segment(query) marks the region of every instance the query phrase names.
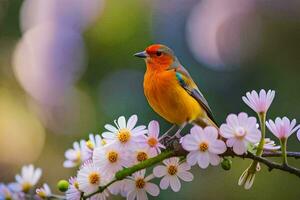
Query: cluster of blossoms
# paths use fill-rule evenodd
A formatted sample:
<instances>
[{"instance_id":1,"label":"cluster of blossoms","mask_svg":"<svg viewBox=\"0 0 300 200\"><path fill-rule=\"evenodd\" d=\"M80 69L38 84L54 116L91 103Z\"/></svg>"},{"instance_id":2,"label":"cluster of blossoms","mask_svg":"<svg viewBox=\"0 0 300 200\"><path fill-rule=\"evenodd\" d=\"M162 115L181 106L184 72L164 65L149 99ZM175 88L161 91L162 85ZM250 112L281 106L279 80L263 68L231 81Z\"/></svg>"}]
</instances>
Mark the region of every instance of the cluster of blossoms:
<instances>
[{"instance_id":1,"label":"cluster of blossoms","mask_svg":"<svg viewBox=\"0 0 300 200\"><path fill-rule=\"evenodd\" d=\"M171 154L162 158L169 152L175 153L171 146L164 146L163 142L165 138L160 136L160 129L158 121L151 121L148 126L141 125L137 126L138 116L132 115L127 121L123 115L114 121L114 125L108 123L104 126L106 130L100 135L89 134L89 140L82 140L73 144L73 148L65 152L66 161L62 164L67 168L78 167L77 175L70 178L69 183L65 189L65 199L70 200L90 199L95 200L105 200L111 195L120 195L130 200L148 200L148 195L158 196L161 190L169 188L175 192L180 190L182 181L189 182L193 180L193 175L190 171L193 166L197 165L202 169L206 169L209 165L216 166L227 160L226 155L241 156L250 153L261 156L263 152L269 152L281 150L283 159L283 164L287 165L286 152L286 146L288 137L298 130L297 136L300 137L300 125L296 125L296 119L290 120L286 117L266 121L266 114L275 96L275 92L262 90L258 93L254 91L247 93L243 100L246 104L256 112L259 120L242 112L238 114L229 114L226 119L226 123L222 124L219 129L211 126L204 127L194 126L177 143L184 150L185 154ZM5 185L0 185L0 199L23 199L38 181L41 175L41 169L35 169L31 166L24 166L21 175L16 176L16 183ZM238 183L248 189L252 186L256 172L261 168L259 164L255 159L241 176ZM36 189L35 198L44 199L55 197L46 183L45 183L42 188ZM265 126L279 139L281 146L276 145L271 139L265 137ZM132 170L120 179L120 173L127 171ZM152 182L155 178L160 180L158 185ZM154 167L150 173L150 167ZM158 162L154 161L157 157Z\"/></svg>"},{"instance_id":2,"label":"cluster of blossoms","mask_svg":"<svg viewBox=\"0 0 300 200\"><path fill-rule=\"evenodd\" d=\"M160 184L160 189L166 189L169 187L177 193L181 187L180 179L187 182L192 181L193 175L188 171L192 168L185 161L176 157L169 158L163 161L163 165L159 165L154 168L152 173L146 174L146 169L141 170L134 173L130 176L123 180L115 181L115 174L121 170L135 165L160 154L165 148L159 137L160 130L158 121L151 121L147 127L143 125L137 126L138 116L132 115L127 121L123 115L114 121L114 125L106 124L105 127L106 131L101 134L103 136L90 134L89 140L74 143L74 148L66 151L65 155L67 159L64 163L64 167L74 167L79 165L79 169L76 177L72 177L69 182L70 184L66 194L66 199L71 200L79 200L82 196L91 196L89 199L106 199L110 194L123 196L129 199L138 199L140 200L147 199L147 194L154 196L158 196L160 192L159 187L150 181L155 178L162 178ZM109 182L113 182L101 192L92 196L91 195L99 190L99 188L106 186Z\"/></svg>"},{"instance_id":3,"label":"cluster of blossoms","mask_svg":"<svg viewBox=\"0 0 300 200\"><path fill-rule=\"evenodd\" d=\"M15 178L16 181L11 183L7 184L0 183L0 199L7 200L20 200L31 199L33 198L37 200L41 200L52 196L52 194L50 188L45 182L42 187L38 188L37 188L34 193L34 189L40 178L42 174L42 170L39 168L35 169L33 165L26 165L22 167L21 173L16 175Z\"/></svg>"}]
</instances>

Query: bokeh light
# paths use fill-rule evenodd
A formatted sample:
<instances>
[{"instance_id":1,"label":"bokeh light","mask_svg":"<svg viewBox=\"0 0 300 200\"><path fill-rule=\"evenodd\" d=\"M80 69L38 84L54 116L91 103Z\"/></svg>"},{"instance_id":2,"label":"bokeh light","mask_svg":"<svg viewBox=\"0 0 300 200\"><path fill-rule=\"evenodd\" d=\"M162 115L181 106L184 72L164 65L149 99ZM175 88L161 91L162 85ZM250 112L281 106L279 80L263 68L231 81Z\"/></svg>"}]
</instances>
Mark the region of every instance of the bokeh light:
<instances>
[{"instance_id":1,"label":"bokeh light","mask_svg":"<svg viewBox=\"0 0 300 200\"><path fill-rule=\"evenodd\" d=\"M50 0L52 1L44 0L25 0L22 6L20 15L21 27L22 31L24 32L37 25L52 22L54 22L64 26L67 26L73 29L81 31L85 29L94 22L101 13L104 6L104 0L88 0L88 3L84 0Z\"/></svg>"},{"instance_id":2,"label":"bokeh light","mask_svg":"<svg viewBox=\"0 0 300 200\"><path fill-rule=\"evenodd\" d=\"M26 108L26 102L24 96L10 92L6 89L0 88L0 132L0 163L11 164L21 164L26 163L33 162L39 157L43 147L45 140L45 131L42 125L39 121L37 117Z\"/></svg>"},{"instance_id":3,"label":"bokeh light","mask_svg":"<svg viewBox=\"0 0 300 200\"><path fill-rule=\"evenodd\" d=\"M260 28L260 24L259 17L255 11L255 1L223 0L204 0L194 7L188 20L187 29L187 41L195 58L200 62L204 62L208 66L212 67L215 69L224 69L239 65L253 55L259 46Z\"/></svg>"},{"instance_id":4,"label":"bokeh light","mask_svg":"<svg viewBox=\"0 0 300 200\"><path fill-rule=\"evenodd\" d=\"M60 104L63 100L64 95L80 77L84 70L85 66L84 45L81 35L71 29L67 29L59 25L52 23L37 26L26 32L16 48L13 64L15 73L19 81L23 87L34 99L47 105Z\"/></svg>"}]
</instances>

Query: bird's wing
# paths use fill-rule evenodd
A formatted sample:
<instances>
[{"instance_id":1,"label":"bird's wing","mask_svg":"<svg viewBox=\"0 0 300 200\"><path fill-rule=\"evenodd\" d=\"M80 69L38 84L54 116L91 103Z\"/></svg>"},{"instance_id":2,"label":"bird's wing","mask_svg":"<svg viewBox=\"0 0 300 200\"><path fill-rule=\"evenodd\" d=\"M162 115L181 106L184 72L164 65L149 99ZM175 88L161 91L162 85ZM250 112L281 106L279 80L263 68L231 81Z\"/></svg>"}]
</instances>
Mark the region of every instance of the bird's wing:
<instances>
[{"instance_id":1,"label":"bird's wing","mask_svg":"<svg viewBox=\"0 0 300 200\"><path fill-rule=\"evenodd\" d=\"M199 104L204 108L209 118L216 124L218 124L217 123L214 118L211 110L206 99L205 99L203 95L200 91L188 72L184 67L180 65L180 66L175 68L176 72L176 77L179 83L192 97L196 99Z\"/></svg>"}]
</instances>

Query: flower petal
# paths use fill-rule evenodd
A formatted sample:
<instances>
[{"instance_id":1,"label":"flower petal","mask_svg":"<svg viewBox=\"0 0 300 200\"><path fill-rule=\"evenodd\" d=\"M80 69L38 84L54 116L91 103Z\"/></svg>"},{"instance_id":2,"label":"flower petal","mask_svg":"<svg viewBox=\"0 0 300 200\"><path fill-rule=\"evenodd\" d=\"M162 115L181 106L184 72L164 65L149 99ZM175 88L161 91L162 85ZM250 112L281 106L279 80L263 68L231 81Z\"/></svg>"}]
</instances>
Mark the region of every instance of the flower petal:
<instances>
[{"instance_id":1,"label":"flower petal","mask_svg":"<svg viewBox=\"0 0 300 200\"><path fill-rule=\"evenodd\" d=\"M165 176L161 179L160 184L160 188L164 190L168 188L170 184L170 176Z\"/></svg>"},{"instance_id":2,"label":"flower petal","mask_svg":"<svg viewBox=\"0 0 300 200\"><path fill-rule=\"evenodd\" d=\"M184 181L188 182L192 181L194 177L192 173L187 171L181 171L183 172L179 172L178 171L177 176Z\"/></svg>"},{"instance_id":3,"label":"flower petal","mask_svg":"<svg viewBox=\"0 0 300 200\"><path fill-rule=\"evenodd\" d=\"M124 116L120 116L118 119L118 124L120 128L121 129L126 128L126 120Z\"/></svg>"},{"instance_id":4,"label":"flower petal","mask_svg":"<svg viewBox=\"0 0 300 200\"><path fill-rule=\"evenodd\" d=\"M166 175L167 174L167 170L166 166L158 165L160 166L156 166L153 170L153 173L155 177L161 177Z\"/></svg>"},{"instance_id":5,"label":"flower petal","mask_svg":"<svg viewBox=\"0 0 300 200\"><path fill-rule=\"evenodd\" d=\"M197 141L193 135L189 134L185 136L184 135L182 142L182 146L185 150L189 151L193 151L198 150L199 146L199 142Z\"/></svg>"},{"instance_id":6,"label":"flower petal","mask_svg":"<svg viewBox=\"0 0 300 200\"><path fill-rule=\"evenodd\" d=\"M236 140L234 144L233 145L233 150L236 154L241 155L245 153L246 153L247 149L245 143L241 140Z\"/></svg>"},{"instance_id":7,"label":"flower petal","mask_svg":"<svg viewBox=\"0 0 300 200\"><path fill-rule=\"evenodd\" d=\"M127 125L127 129L132 130L135 126L138 120L138 119L137 115L132 115L128 120Z\"/></svg>"},{"instance_id":8,"label":"flower petal","mask_svg":"<svg viewBox=\"0 0 300 200\"><path fill-rule=\"evenodd\" d=\"M190 152L187 156L187 163L191 166L195 165L197 163L197 159L199 152L200 151L194 151Z\"/></svg>"},{"instance_id":9,"label":"flower petal","mask_svg":"<svg viewBox=\"0 0 300 200\"><path fill-rule=\"evenodd\" d=\"M204 169L208 167L209 165L209 156L208 152L202 152L204 153L199 153L197 158L198 164L200 167Z\"/></svg>"},{"instance_id":10,"label":"flower petal","mask_svg":"<svg viewBox=\"0 0 300 200\"><path fill-rule=\"evenodd\" d=\"M159 123L157 121L153 120L149 123L148 128L148 135L153 137L158 138L159 134Z\"/></svg>"},{"instance_id":11,"label":"flower petal","mask_svg":"<svg viewBox=\"0 0 300 200\"><path fill-rule=\"evenodd\" d=\"M158 196L160 192L159 187L157 185L153 183L147 182L145 186L145 189L150 195L154 196Z\"/></svg>"},{"instance_id":12,"label":"flower petal","mask_svg":"<svg viewBox=\"0 0 300 200\"><path fill-rule=\"evenodd\" d=\"M174 192L178 192L180 190L181 186L181 184L177 176L171 176L170 179L170 184L171 188Z\"/></svg>"}]
</instances>

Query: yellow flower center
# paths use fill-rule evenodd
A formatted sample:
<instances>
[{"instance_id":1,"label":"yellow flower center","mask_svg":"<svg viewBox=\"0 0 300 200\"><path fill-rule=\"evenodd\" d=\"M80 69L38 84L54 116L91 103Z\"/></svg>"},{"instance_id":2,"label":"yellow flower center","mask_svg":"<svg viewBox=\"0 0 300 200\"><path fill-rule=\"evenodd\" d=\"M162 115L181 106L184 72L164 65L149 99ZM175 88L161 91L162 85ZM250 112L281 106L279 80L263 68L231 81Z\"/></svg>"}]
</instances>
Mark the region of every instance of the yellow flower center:
<instances>
[{"instance_id":1,"label":"yellow flower center","mask_svg":"<svg viewBox=\"0 0 300 200\"><path fill-rule=\"evenodd\" d=\"M137 155L137 157L136 157L139 162L140 162L144 161L148 159L148 157L147 153L143 152L138 152Z\"/></svg>"},{"instance_id":2,"label":"yellow flower center","mask_svg":"<svg viewBox=\"0 0 300 200\"><path fill-rule=\"evenodd\" d=\"M149 141L147 141L149 146L151 147L155 147L156 146L158 142L156 138L152 137L147 140Z\"/></svg>"},{"instance_id":3,"label":"yellow flower center","mask_svg":"<svg viewBox=\"0 0 300 200\"><path fill-rule=\"evenodd\" d=\"M113 151L112 151L108 153L108 159L111 163L115 163L118 159L118 155L119 156L117 152Z\"/></svg>"},{"instance_id":4,"label":"yellow flower center","mask_svg":"<svg viewBox=\"0 0 300 200\"><path fill-rule=\"evenodd\" d=\"M136 180L136 187L140 189L144 188L145 184L145 182L143 178L140 178Z\"/></svg>"},{"instance_id":5,"label":"yellow flower center","mask_svg":"<svg viewBox=\"0 0 300 200\"><path fill-rule=\"evenodd\" d=\"M74 183L74 187L77 189L79 189L79 184L76 180Z\"/></svg>"},{"instance_id":6,"label":"yellow flower center","mask_svg":"<svg viewBox=\"0 0 300 200\"><path fill-rule=\"evenodd\" d=\"M76 152L76 156L75 160L76 162L80 162L81 160L81 152L79 151Z\"/></svg>"},{"instance_id":7,"label":"yellow flower center","mask_svg":"<svg viewBox=\"0 0 300 200\"><path fill-rule=\"evenodd\" d=\"M208 144L206 142L202 142L201 144L200 142L199 149L199 150L203 152L207 151L208 147Z\"/></svg>"},{"instance_id":8,"label":"yellow flower center","mask_svg":"<svg viewBox=\"0 0 300 200\"><path fill-rule=\"evenodd\" d=\"M88 178L89 178L89 183L92 184L99 184L100 182L100 177L99 173L95 172L94 172L90 174Z\"/></svg>"},{"instance_id":9,"label":"yellow flower center","mask_svg":"<svg viewBox=\"0 0 300 200\"><path fill-rule=\"evenodd\" d=\"M177 172L177 166L173 165L170 165L168 168L168 173L171 175L175 175Z\"/></svg>"},{"instance_id":10,"label":"yellow flower center","mask_svg":"<svg viewBox=\"0 0 300 200\"><path fill-rule=\"evenodd\" d=\"M7 196L6 195L5 200L13 200L11 196Z\"/></svg>"},{"instance_id":11,"label":"yellow flower center","mask_svg":"<svg viewBox=\"0 0 300 200\"><path fill-rule=\"evenodd\" d=\"M47 197L46 193L42 190L39 190L37 193L38 196L43 199Z\"/></svg>"},{"instance_id":12,"label":"yellow flower center","mask_svg":"<svg viewBox=\"0 0 300 200\"><path fill-rule=\"evenodd\" d=\"M124 143L128 142L131 136L131 132L127 129L121 129L118 134L117 136L120 142L123 143Z\"/></svg>"},{"instance_id":13,"label":"yellow flower center","mask_svg":"<svg viewBox=\"0 0 300 200\"><path fill-rule=\"evenodd\" d=\"M86 146L91 150L95 149L94 148L94 147L93 143L89 140L86 142Z\"/></svg>"},{"instance_id":14,"label":"yellow flower center","mask_svg":"<svg viewBox=\"0 0 300 200\"><path fill-rule=\"evenodd\" d=\"M28 182L24 182L22 185L22 191L26 193L29 192L32 187L32 184Z\"/></svg>"}]
</instances>

